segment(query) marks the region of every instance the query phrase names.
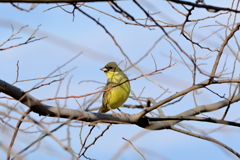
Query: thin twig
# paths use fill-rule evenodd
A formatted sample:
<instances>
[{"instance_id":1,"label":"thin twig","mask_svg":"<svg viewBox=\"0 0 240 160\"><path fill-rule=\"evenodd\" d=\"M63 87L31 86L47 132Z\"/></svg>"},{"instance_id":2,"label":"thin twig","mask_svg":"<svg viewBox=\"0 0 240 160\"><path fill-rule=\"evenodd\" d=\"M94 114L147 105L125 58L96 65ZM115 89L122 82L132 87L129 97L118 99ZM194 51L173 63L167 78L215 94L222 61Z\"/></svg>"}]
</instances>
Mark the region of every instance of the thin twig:
<instances>
[{"instance_id":1,"label":"thin twig","mask_svg":"<svg viewBox=\"0 0 240 160\"><path fill-rule=\"evenodd\" d=\"M146 159L143 154L139 151L138 150L132 143L131 141L126 139L123 137L121 138L123 139L131 144L131 145L134 149L135 150L137 151L144 160L146 160Z\"/></svg>"},{"instance_id":2,"label":"thin twig","mask_svg":"<svg viewBox=\"0 0 240 160\"><path fill-rule=\"evenodd\" d=\"M7 160L9 160L10 159L12 147L17 136L18 131L22 122L23 121L19 120L17 124L13 135L9 146L8 149L7 156ZM31 111L31 109L28 109L25 113L26 115L30 113ZM23 119L25 118L25 115L22 115L23 116L19 119Z\"/></svg>"},{"instance_id":3,"label":"thin twig","mask_svg":"<svg viewBox=\"0 0 240 160\"><path fill-rule=\"evenodd\" d=\"M197 134L183 130L175 127L171 127L171 129L177 132L178 132L191 136L202 139L215 143L225 148L229 151L236 155L239 159L240 158L240 154L228 146L221 142L215 139L208 137Z\"/></svg>"}]
</instances>

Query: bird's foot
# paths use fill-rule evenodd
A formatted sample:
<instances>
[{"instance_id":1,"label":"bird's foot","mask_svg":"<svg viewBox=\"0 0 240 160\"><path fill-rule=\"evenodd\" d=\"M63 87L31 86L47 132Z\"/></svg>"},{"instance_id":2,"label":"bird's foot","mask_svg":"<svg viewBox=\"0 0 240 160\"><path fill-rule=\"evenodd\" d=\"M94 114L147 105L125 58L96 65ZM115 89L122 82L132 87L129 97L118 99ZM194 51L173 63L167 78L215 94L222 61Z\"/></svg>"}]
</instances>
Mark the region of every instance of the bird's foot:
<instances>
[{"instance_id":1,"label":"bird's foot","mask_svg":"<svg viewBox=\"0 0 240 160\"><path fill-rule=\"evenodd\" d=\"M122 115L126 116L124 117L129 117L129 114L127 113L122 112L119 108L118 109Z\"/></svg>"}]
</instances>

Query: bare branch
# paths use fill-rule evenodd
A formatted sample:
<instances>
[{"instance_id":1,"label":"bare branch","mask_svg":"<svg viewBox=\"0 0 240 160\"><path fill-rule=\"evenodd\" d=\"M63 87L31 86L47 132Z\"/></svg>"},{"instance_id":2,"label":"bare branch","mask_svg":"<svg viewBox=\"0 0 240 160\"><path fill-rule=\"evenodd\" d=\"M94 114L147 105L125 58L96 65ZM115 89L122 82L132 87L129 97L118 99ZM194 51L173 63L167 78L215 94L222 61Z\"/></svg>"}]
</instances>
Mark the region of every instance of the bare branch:
<instances>
[{"instance_id":1,"label":"bare branch","mask_svg":"<svg viewBox=\"0 0 240 160\"><path fill-rule=\"evenodd\" d=\"M171 127L172 130L188 135L198 138L206 140L217 144L225 148L229 151L236 155L239 159L240 158L240 154L228 146L221 142L215 139L208 137L203 136L190 132L188 132L184 130L174 127Z\"/></svg>"}]
</instances>

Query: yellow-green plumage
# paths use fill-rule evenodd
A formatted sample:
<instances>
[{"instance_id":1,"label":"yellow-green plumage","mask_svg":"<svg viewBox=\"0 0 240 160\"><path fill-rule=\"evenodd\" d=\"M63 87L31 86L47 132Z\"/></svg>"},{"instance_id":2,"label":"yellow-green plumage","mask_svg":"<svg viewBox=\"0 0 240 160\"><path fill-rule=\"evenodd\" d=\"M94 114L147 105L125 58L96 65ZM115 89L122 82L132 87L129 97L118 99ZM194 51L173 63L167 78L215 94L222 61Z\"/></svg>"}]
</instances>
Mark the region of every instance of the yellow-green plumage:
<instances>
[{"instance_id":1,"label":"yellow-green plumage","mask_svg":"<svg viewBox=\"0 0 240 160\"><path fill-rule=\"evenodd\" d=\"M125 82L125 83L122 84L105 92L104 93L103 95L102 106L99 111L99 113L103 113L107 112L111 109L115 109L119 107L126 101L129 96L130 92L130 83L124 81L128 80L128 78L124 73L117 65L115 62L109 62L105 67L101 69L106 75L108 79L105 88L106 89L110 88L119 84L123 82Z\"/></svg>"}]
</instances>

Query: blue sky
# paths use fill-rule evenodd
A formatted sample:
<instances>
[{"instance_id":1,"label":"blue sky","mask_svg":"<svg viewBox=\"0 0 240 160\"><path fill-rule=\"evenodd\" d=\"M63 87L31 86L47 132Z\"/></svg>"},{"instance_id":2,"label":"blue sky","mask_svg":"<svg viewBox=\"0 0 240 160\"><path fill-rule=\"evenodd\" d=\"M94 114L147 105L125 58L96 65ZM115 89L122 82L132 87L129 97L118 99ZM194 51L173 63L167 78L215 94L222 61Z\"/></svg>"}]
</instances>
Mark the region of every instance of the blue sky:
<instances>
[{"instance_id":1,"label":"blue sky","mask_svg":"<svg viewBox=\"0 0 240 160\"><path fill-rule=\"evenodd\" d=\"M19 80L44 77L73 57L82 52L80 56L53 74L56 75L78 67L70 72L59 88L59 83L54 83L31 92L32 95L39 99L51 98L56 96L66 96L69 80L70 82L68 95L81 95L97 91L104 85L90 82L77 84L84 80L93 80L105 83L107 78L99 69L111 61L119 62L124 61L119 67L125 68L126 59L111 39L100 26L82 14L76 11L74 21L72 15L65 12L59 8L45 11L56 4L40 4L31 12L23 12L6 3L0 3L0 43L4 42L12 33L11 24L15 31L27 25L18 36L23 38L8 42L4 47L20 43L27 39L40 24L39 30L36 34L36 38L47 36L47 38L25 45L0 52L0 61L1 67L0 71L1 79L12 84L16 78L16 64L19 60ZM237 159L234 155L213 143L178 133L170 130L152 131L147 131L134 125L113 125L85 154L90 157L97 159L111 159L126 142L122 137L130 140L143 131L143 136L131 141L144 155L148 159L196 159ZM152 72L155 68L152 55L156 61L158 69L168 66L170 53L172 52L173 61L179 65L168 69L159 74L149 77L171 91L163 96L159 100L170 96L175 93L183 90L192 85L192 76L189 70L182 62L180 57L167 40L162 39L146 58L137 65L144 73ZM97 19L108 29L132 61L135 62L144 55L163 34L161 30L157 28L151 30L143 27L127 25L121 22L96 11L83 7L82 9ZM69 159L70 155L64 150L51 138L47 137L39 144L39 148L32 153L27 154L26 159ZM144 3L140 1L150 12L160 12L155 18L175 24L183 23L184 17L176 13L164 0L155 4L152 2ZM164 92L161 88L144 78L131 82L132 91L138 96L145 87L141 97L151 97L156 98ZM225 127L209 136L227 144L239 153L239 128ZM195 30L194 37L197 42L222 27L198 27L209 25L216 25L216 21L226 24L229 14L199 22ZM40 136L39 127L35 126L27 130L32 133L19 133L13 151L17 152ZM162 109L166 115L174 115L195 107L191 92L179 103ZM180 124L197 133L203 131L207 132L222 125L199 122L184 122ZM197 98L198 105L209 104L223 100L202 88ZM136 18L145 18L144 14L130 0L117 3ZM193 56L193 49L190 43L185 40L178 30L171 34L186 52ZM71 127L70 132L72 149L76 152L80 151L79 137L80 127ZM201 44L215 49L221 45L222 41L219 36L224 36L225 31L221 31ZM124 19L121 15L115 13L109 5L105 3L85 3L88 5L115 16ZM139 154L129 145L118 159L140 159ZM4 137L0 142L8 147L14 129L5 127L0 136ZM16 86L26 91L30 89L41 81L16 82ZM239 105L233 104L226 120L233 120L239 117ZM217 14L208 12L204 9L197 9L191 18L196 19ZM216 52L210 58L198 63L207 63L200 68L209 73L215 58ZM227 68L231 71L234 58L227 48L223 56L224 61L228 54ZM89 143L105 129L107 125L103 124L96 128L89 139ZM221 94L228 93L228 85L220 86L216 85L209 87ZM67 134L67 128L64 127L53 134L61 140L65 139ZM231 3L223 0L219 1L206 1L206 3L219 6L230 7ZM126 73L130 79L142 74L132 67ZM79 107L74 99L68 99L66 108L79 109ZM206 114L220 119L225 109ZM65 104L65 100L44 102L50 105L58 104L62 108ZM196 47L197 55L202 56L209 52ZM200 82L208 78L198 73L196 82ZM121 109L125 112L133 114L141 110ZM125 104L138 104L138 102L129 98ZM3 99L0 101L14 106L15 102ZM31 113L30 115L37 120L42 119L37 114ZM86 126L83 130L83 139L90 128ZM238 50L232 39L229 43L233 49ZM0 157L6 157L6 151L0 150ZM54 124L47 126L51 130L60 124ZM101 105L101 99L92 106L97 107ZM19 104L18 109L27 110L25 106ZM32 123L23 123L22 128L28 127ZM46 117L45 121L50 122L56 119ZM78 100L84 107L84 97ZM15 126L16 120L11 120L9 123ZM20 117L20 114L12 113L12 116ZM20 5L26 9L30 4ZM55 79L47 79L44 83L50 82ZM82 123L73 123L74 126L80 126ZM185 31L191 31L192 24ZM72 7L67 7L67 8L70 12ZM183 8L179 7L181 11L185 12ZM167 32L173 28L166 28ZM185 58L188 64L192 63ZM92 98L87 96L86 101ZM237 67L236 74L240 71ZM6 111L3 107L0 111ZM224 63L221 64L220 70Z\"/></svg>"}]
</instances>

